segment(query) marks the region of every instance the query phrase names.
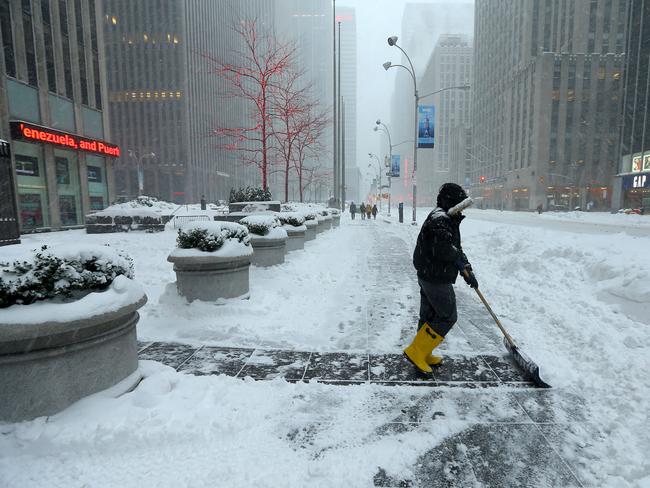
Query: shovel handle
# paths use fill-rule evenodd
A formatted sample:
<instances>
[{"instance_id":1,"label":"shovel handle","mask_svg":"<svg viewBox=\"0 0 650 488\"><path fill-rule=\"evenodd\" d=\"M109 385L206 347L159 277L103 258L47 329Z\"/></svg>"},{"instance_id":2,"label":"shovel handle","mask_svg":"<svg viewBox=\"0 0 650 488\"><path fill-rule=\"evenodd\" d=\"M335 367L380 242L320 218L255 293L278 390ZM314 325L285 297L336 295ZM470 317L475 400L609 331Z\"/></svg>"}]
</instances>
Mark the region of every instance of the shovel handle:
<instances>
[{"instance_id":1,"label":"shovel handle","mask_svg":"<svg viewBox=\"0 0 650 488\"><path fill-rule=\"evenodd\" d=\"M473 288L486 308L492 317L504 336L511 346L515 347L515 344L512 338L506 330L501 323L499 319L493 311L485 298L481 292L478 288ZM466 269L463 269L462 272L463 276L468 277L468 273Z\"/></svg>"}]
</instances>

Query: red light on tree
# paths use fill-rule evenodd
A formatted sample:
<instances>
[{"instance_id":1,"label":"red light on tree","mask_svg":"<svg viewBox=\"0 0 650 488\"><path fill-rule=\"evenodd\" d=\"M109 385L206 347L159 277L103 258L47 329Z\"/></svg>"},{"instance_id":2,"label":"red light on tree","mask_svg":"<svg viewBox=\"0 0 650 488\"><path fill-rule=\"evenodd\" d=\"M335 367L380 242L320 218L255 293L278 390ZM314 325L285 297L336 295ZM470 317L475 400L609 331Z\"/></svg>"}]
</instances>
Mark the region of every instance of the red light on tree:
<instances>
[{"instance_id":1,"label":"red light on tree","mask_svg":"<svg viewBox=\"0 0 650 488\"><path fill-rule=\"evenodd\" d=\"M479 182L482 184L486 182L486 176L482 175L479 178Z\"/></svg>"}]
</instances>

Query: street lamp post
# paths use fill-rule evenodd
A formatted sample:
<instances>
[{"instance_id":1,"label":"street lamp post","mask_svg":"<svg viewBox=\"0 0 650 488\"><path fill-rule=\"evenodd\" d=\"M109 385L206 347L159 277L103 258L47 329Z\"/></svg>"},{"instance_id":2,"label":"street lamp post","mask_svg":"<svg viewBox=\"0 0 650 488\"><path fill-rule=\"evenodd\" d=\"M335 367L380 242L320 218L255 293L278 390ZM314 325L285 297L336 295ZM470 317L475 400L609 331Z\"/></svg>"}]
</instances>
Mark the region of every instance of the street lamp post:
<instances>
[{"instance_id":1,"label":"street lamp post","mask_svg":"<svg viewBox=\"0 0 650 488\"><path fill-rule=\"evenodd\" d=\"M389 46L397 47L405 56L409 64L410 68L400 64L394 66L389 60L383 64L384 69L387 70L393 67L400 67L408 71L412 78L414 86L414 144L413 167L412 177L413 181L413 216L412 224L417 224L416 218L417 196L417 182L416 178L417 168L418 125L418 112L419 100L443 91L453 89L468 89L470 85L466 85L451 87L447 87L424 95L419 97L417 86L417 79L415 71L411 61L407 53L397 44L398 36L392 36L387 39Z\"/></svg>"},{"instance_id":2,"label":"street lamp post","mask_svg":"<svg viewBox=\"0 0 650 488\"><path fill-rule=\"evenodd\" d=\"M382 181L381 174L382 172L381 167L381 163L379 157L376 155L371 153L367 153L372 160L373 157L377 161L378 167L378 172L379 184L378 189L379 205L379 209L381 212L382 194ZM369 168L373 166L369 164Z\"/></svg>"},{"instance_id":3,"label":"street lamp post","mask_svg":"<svg viewBox=\"0 0 650 488\"><path fill-rule=\"evenodd\" d=\"M374 127L374 131L380 131L379 126L383 127L382 131L387 134L389 145L389 157L387 177L388 177L388 216L391 216L391 207L392 185L392 149L393 147L390 132L387 126L378 119L377 118L376 124L378 124Z\"/></svg>"},{"instance_id":4,"label":"street lamp post","mask_svg":"<svg viewBox=\"0 0 650 488\"><path fill-rule=\"evenodd\" d=\"M142 196L144 188L144 171L142 165L143 159L148 158L153 158L156 156L153 152L145 154L138 156L136 152L132 150L128 150L129 156L134 159L136 164L136 168L138 173L138 196Z\"/></svg>"}]
</instances>

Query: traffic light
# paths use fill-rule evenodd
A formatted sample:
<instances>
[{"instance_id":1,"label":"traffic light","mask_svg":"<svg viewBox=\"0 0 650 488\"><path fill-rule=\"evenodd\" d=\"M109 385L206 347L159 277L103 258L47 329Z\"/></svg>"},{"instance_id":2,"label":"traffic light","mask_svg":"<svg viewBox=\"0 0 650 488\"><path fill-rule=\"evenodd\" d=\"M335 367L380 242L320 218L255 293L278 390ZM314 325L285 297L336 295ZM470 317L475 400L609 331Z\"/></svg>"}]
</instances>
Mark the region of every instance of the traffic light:
<instances>
[{"instance_id":1,"label":"traffic light","mask_svg":"<svg viewBox=\"0 0 650 488\"><path fill-rule=\"evenodd\" d=\"M486 182L486 176L482 175L479 177L479 181L481 185L482 184Z\"/></svg>"}]
</instances>

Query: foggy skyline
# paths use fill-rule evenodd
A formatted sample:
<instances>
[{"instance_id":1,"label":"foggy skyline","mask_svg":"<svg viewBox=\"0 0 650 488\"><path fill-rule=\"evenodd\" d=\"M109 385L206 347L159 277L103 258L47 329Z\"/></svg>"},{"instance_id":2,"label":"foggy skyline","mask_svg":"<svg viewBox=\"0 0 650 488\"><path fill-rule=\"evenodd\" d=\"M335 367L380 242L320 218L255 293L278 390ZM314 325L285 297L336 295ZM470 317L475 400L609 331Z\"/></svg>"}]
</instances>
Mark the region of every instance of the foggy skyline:
<instances>
[{"instance_id":1,"label":"foggy skyline","mask_svg":"<svg viewBox=\"0 0 650 488\"><path fill-rule=\"evenodd\" d=\"M391 104L397 70L385 70L382 65L386 60L397 64L401 59L401 52L388 46L386 39L393 34L404 40L402 21L405 4L435 4L441 1L374 0L338 0L336 6L356 8L357 26L357 84L358 88L357 99L357 164L368 185L373 177L373 172L367 168L368 152L383 154L387 152L387 143L383 135L372 130L378 118L390 126ZM421 76L429 56L433 51L436 39L426 39L430 46L423 49L418 53L410 53L417 75ZM473 0L456 0L460 4L473 3Z\"/></svg>"}]
</instances>

